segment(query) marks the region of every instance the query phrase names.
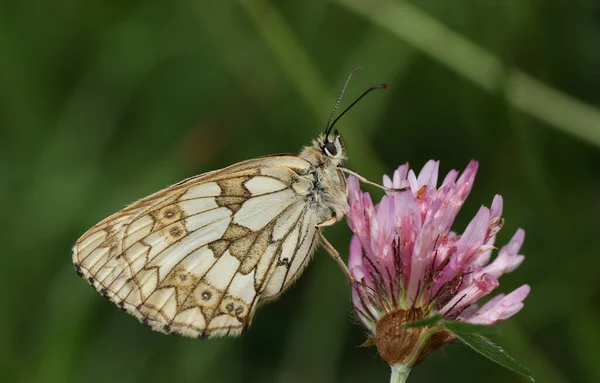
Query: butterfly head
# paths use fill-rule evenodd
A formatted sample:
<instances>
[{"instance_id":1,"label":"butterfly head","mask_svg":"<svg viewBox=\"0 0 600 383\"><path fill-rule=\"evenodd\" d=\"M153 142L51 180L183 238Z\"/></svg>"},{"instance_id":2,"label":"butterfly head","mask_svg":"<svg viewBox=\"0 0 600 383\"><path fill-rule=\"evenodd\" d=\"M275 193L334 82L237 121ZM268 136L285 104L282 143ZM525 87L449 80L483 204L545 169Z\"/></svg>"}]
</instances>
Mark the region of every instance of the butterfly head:
<instances>
[{"instance_id":1,"label":"butterfly head","mask_svg":"<svg viewBox=\"0 0 600 383\"><path fill-rule=\"evenodd\" d=\"M339 158L337 157L343 156L344 152L344 144L340 135L336 129L331 135L324 135L320 144L322 152L328 157L332 159Z\"/></svg>"},{"instance_id":2,"label":"butterfly head","mask_svg":"<svg viewBox=\"0 0 600 383\"><path fill-rule=\"evenodd\" d=\"M371 92L378 89L388 89L387 84L377 84L370 87L365 91L335 118L336 112L346 88L353 75L362 68L357 67L349 75L345 83L334 107L324 133L315 140L312 147L306 148L308 150L300 154L314 164L321 164L339 166L343 164L347 158L344 143L337 129L334 129L335 124L339 121L342 116L346 113L364 97Z\"/></svg>"},{"instance_id":3,"label":"butterfly head","mask_svg":"<svg viewBox=\"0 0 600 383\"><path fill-rule=\"evenodd\" d=\"M335 131L328 135L324 134L319 135L312 143L312 145L305 147L299 156L308 161L316 168L324 168L341 166L347 160L345 145L341 135L336 131Z\"/></svg>"},{"instance_id":4,"label":"butterfly head","mask_svg":"<svg viewBox=\"0 0 600 383\"><path fill-rule=\"evenodd\" d=\"M346 160L345 151L345 145L340 134L337 129L329 134L324 134L320 136L315 143L324 156L330 160L339 164Z\"/></svg>"},{"instance_id":5,"label":"butterfly head","mask_svg":"<svg viewBox=\"0 0 600 383\"><path fill-rule=\"evenodd\" d=\"M324 134L319 137L315 143L321 151L325 158L327 158L337 166L344 162L346 158L345 153L345 149L343 141L337 129L334 129L335 124L339 121L342 116L346 113L364 97L371 92L378 89L388 89L387 84L377 84L370 87L365 91L353 102L334 119L335 115L345 90L350 80L357 71L362 68L358 67L351 72L346 81L331 114L330 118L327 124Z\"/></svg>"}]
</instances>

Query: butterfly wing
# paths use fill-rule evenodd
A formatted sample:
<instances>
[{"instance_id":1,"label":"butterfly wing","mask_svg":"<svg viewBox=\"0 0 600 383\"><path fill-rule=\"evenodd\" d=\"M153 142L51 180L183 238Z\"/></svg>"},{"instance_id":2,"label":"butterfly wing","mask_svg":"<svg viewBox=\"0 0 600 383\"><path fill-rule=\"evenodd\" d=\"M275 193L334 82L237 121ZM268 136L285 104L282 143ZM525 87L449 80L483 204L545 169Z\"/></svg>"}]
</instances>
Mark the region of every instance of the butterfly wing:
<instances>
[{"instance_id":1,"label":"butterfly wing","mask_svg":"<svg viewBox=\"0 0 600 383\"><path fill-rule=\"evenodd\" d=\"M95 225L76 242L73 251L73 261L79 275L85 278L101 293L124 310L155 330L192 336L236 335L248 326L258 303L277 296L290 285L306 264L315 247L317 218L308 207L306 197L312 182L304 175L311 164L294 156L272 156L248 161L183 181L137 202Z\"/></svg>"}]
</instances>

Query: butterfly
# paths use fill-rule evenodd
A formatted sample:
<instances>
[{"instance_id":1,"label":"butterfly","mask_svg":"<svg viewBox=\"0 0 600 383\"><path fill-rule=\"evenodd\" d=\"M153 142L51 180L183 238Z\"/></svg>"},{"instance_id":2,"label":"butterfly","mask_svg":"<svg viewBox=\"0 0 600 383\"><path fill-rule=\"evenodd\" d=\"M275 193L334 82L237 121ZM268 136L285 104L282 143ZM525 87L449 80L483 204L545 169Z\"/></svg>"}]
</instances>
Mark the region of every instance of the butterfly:
<instances>
[{"instance_id":1,"label":"butterfly","mask_svg":"<svg viewBox=\"0 0 600 383\"><path fill-rule=\"evenodd\" d=\"M372 90L387 87L382 84L371 86L334 120L334 116L348 82L358 67L348 77L332 113L324 133L297 155L272 155L249 160L187 179L138 201L96 224L78 239L73 248L73 262L78 275L88 280L95 289L122 309L156 331L194 337L237 335L248 327L259 304L275 299L299 277L319 244L331 254L349 278L348 269L336 250L324 237L321 229L342 219L347 208L348 195L345 174L355 175L362 181L386 189L343 167L346 157L345 144L334 125L351 107Z\"/></svg>"}]
</instances>

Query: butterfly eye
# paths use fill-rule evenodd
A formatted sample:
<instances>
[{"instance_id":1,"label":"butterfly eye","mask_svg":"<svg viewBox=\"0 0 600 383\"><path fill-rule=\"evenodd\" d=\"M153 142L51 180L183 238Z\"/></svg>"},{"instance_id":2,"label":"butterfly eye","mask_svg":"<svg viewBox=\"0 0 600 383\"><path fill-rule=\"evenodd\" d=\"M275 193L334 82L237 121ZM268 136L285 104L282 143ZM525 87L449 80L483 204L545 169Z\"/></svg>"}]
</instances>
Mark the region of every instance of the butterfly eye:
<instances>
[{"instance_id":1,"label":"butterfly eye","mask_svg":"<svg viewBox=\"0 0 600 383\"><path fill-rule=\"evenodd\" d=\"M337 149L334 143L327 141L323 146L323 150L325 154L331 157L335 157L337 154Z\"/></svg>"}]
</instances>

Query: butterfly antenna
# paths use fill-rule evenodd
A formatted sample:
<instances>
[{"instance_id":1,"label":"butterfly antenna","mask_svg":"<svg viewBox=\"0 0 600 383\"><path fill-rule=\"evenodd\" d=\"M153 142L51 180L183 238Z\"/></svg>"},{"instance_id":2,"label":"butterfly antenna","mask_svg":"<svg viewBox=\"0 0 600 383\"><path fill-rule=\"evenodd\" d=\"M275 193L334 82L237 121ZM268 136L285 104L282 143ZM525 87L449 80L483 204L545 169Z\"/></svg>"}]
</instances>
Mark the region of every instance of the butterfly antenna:
<instances>
[{"instance_id":1,"label":"butterfly antenna","mask_svg":"<svg viewBox=\"0 0 600 383\"><path fill-rule=\"evenodd\" d=\"M364 97L371 92L378 89L389 89L389 86L385 84L377 84L372 86L365 91L353 102L335 119L331 125L328 125L328 129L327 129L326 133L327 137L330 131L331 133L331 131L338 120L355 105Z\"/></svg>"},{"instance_id":2,"label":"butterfly antenna","mask_svg":"<svg viewBox=\"0 0 600 383\"><path fill-rule=\"evenodd\" d=\"M357 67L353 69L347 78L341 91L332 112L329 120L327 124L325 132L326 136L326 140L331 130L331 123L338 108L341 101L343 95L351 79L358 71L362 70L362 66L357 66Z\"/></svg>"}]
</instances>

